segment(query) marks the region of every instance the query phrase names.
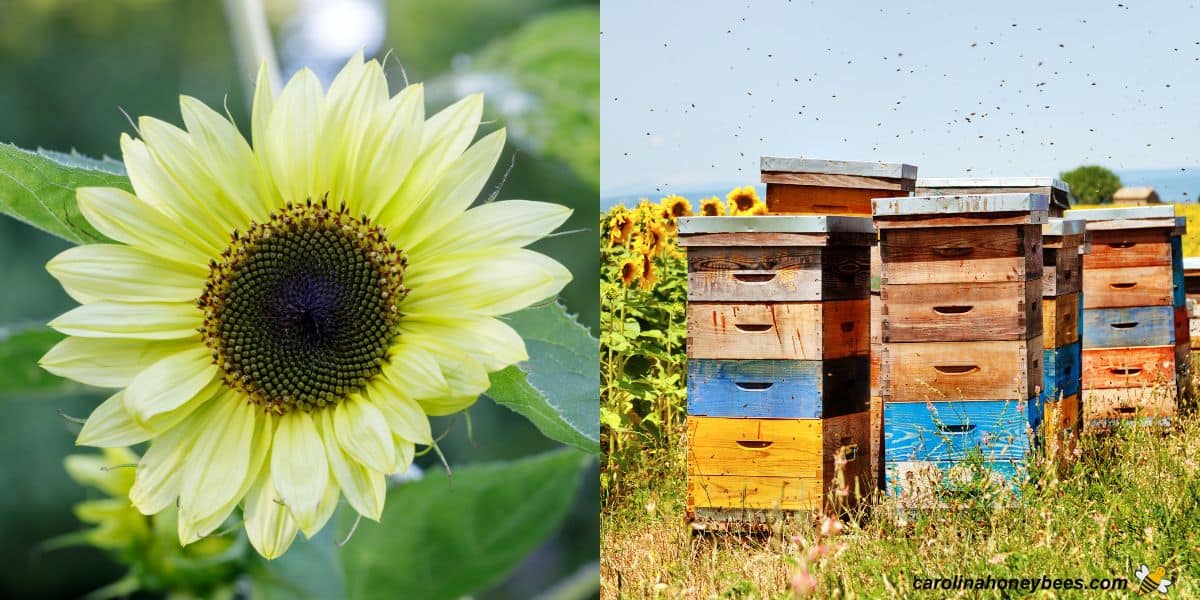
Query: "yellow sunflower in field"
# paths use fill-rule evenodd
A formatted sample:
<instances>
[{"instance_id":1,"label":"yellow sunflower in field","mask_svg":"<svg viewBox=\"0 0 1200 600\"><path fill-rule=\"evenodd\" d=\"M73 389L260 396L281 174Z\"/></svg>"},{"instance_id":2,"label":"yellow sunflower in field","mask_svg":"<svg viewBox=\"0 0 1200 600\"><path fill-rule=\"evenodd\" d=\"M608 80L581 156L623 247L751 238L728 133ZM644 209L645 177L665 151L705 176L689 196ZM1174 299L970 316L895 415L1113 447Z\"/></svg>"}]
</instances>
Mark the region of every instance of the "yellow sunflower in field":
<instances>
[{"instance_id":1,"label":"yellow sunflower in field","mask_svg":"<svg viewBox=\"0 0 1200 600\"><path fill-rule=\"evenodd\" d=\"M658 223L651 223L646 226L641 235L643 246L643 251L649 256L653 257L661 255L666 249L668 244L668 234L663 225Z\"/></svg>"},{"instance_id":2,"label":"yellow sunflower in field","mask_svg":"<svg viewBox=\"0 0 1200 600\"><path fill-rule=\"evenodd\" d=\"M634 213L632 213L622 205L617 205L610 212L609 225L609 246L622 246L630 240L636 223Z\"/></svg>"},{"instance_id":3,"label":"yellow sunflower in field","mask_svg":"<svg viewBox=\"0 0 1200 600\"><path fill-rule=\"evenodd\" d=\"M718 197L714 196L707 199L702 200L700 214L704 216L723 216L725 213L724 205Z\"/></svg>"},{"instance_id":4,"label":"yellow sunflower in field","mask_svg":"<svg viewBox=\"0 0 1200 600\"><path fill-rule=\"evenodd\" d=\"M728 210L728 215L749 215L756 205L761 203L754 186L744 186L746 187L735 188L727 194Z\"/></svg>"},{"instance_id":5,"label":"yellow sunflower in field","mask_svg":"<svg viewBox=\"0 0 1200 600\"><path fill-rule=\"evenodd\" d=\"M620 276L622 282L625 287L630 287L640 276L642 268L640 262L635 259L632 258L624 260L621 264Z\"/></svg>"},{"instance_id":6,"label":"yellow sunflower in field","mask_svg":"<svg viewBox=\"0 0 1200 600\"><path fill-rule=\"evenodd\" d=\"M641 287L646 290L652 289L656 281L656 274L652 258L649 254L643 254L642 259L641 272L639 276L641 283Z\"/></svg>"},{"instance_id":7,"label":"yellow sunflower in field","mask_svg":"<svg viewBox=\"0 0 1200 600\"><path fill-rule=\"evenodd\" d=\"M663 199L661 203L664 208L668 211L672 218L684 217L693 215L691 203L684 197L677 195L670 195Z\"/></svg>"},{"instance_id":8,"label":"yellow sunflower in field","mask_svg":"<svg viewBox=\"0 0 1200 600\"><path fill-rule=\"evenodd\" d=\"M422 85L410 85L392 97L380 64L352 58L325 92L312 71L301 70L275 98L261 71L254 97L251 146L230 121L193 98L180 98L185 130L148 117L139 121L140 140L122 136L123 160L136 195L112 188L79 188L79 209L96 229L120 243L79 246L57 256L46 267L81 305L50 322L68 336L40 361L48 371L89 384L121 389L91 413L76 443L111 448L149 441L128 497L146 515L178 504L180 541L186 545L209 534L241 503L249 540L268 559L285 552L299 530L311 537L327 522L341 495L365 518L379 519L385 498L385 476L409 468L416 444L433 444L428 416L461 412L489 387L488 373L527 359L524 342L500 317L559 293L571 276L558 262L523 247L555 230L571 213L565 206L527 201L492 202L468 209L479 196L505 144L502 128L473 143L482 115L482 96L469 96L426 120Z\"/></svg>"}]
</instances>

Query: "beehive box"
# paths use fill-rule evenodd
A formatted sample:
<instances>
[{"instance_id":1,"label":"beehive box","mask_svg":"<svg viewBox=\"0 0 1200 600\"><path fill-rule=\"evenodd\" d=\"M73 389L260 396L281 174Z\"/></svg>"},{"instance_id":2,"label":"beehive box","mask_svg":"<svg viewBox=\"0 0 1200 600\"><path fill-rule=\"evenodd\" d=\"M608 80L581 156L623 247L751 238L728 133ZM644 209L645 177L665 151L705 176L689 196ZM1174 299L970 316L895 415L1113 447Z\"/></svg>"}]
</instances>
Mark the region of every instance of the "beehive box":
<instances>
[{"instance_id":1,"label":"beehive box","mask_svg":"<svg viewBox=\"0 0 1200 600\"><path fill-rule=\"evenodd\" d=\"M761 217L699 217L679 219L679 243L688 251L688 516L698 528L716 521L752 521L774 511L822 510L837 482L836 456L845 459L840 482L851 490L868 488L869 410L869 249L877 238L869 218L830 216L765 216Z\"/></svg>"},{"instance_id":2,"label":"beehive box","mask_svg":"<svg viewBox=\"0 0 1200 600\"><path fill-rule=\"evenodd\" d=\"M993 177L971 178L921 178L917 179L916 194L921 195L986 194L1003 193L1029 193L1044 194L1049 197L1048 213L1049 217L1061 217L1069 207L1070 188L1067 183L1056 178L1055 177Z\"/></svg>"},{"instance_id":3,"label":"beehive box","mask_svg":"<svg viewBox=\"0 0 1200 600\"><path fill-rule=\"evenodd\" d=\"M871 198L910 196L916 185L917 166L894 163L843 161L776 157L764 156L760 158L761 179L766 185L766 201L769 212L776 214L871 215Z\"/></svg>"},{"instance_id":4,"label":"beehive box","mask_svg":"<svg viewBox=\"0 0 1200 600\"><path fill-rule=\"evenodd\" d=\"M883 401L884 472L889 493L906 496L923 494L921 481L947 483L957 477L951 474L970 465L988 465L988 473L1008 482L1022 473L1030 444L1029 431L1039 426L1044 364L1042 281L1043 274L1042 227L1047 221L1048 198L1045 194L1013 193L878 199L873 201L881 255L881 364L880 395ZM1064 371L1056 362L1052 377Z\"/></svg>"},{"instance_id":5,"label":"beehive box","mask_svg":"<svg viewBox=\"0 0 1200 600\"><path fill-rule=\"evenodd\" d=\"M1083 321L1082 256L1091 250L1084 221L1051 218L1043 227L1043 275L1042 279L1043 327L1043 388L1036 401L1038 405L1033 412L1043 414L1041 438L1043 443L1064 462L1071 457L1076 444L1075 438L1082 426L1078 395L1081 389Z\"/></svg>"},{"instance_id":6,"label":"beehive box","mask_svg":"<svg viewBox=\"0 0 1200 600\"><path fill-rule=\"evenodd\" d=\"M1083 259L1083 294L1082 411L1086 426L1102 426L1121 420L1148 422L1171 417L1189 361L1190 343L1180 236L1186 229L1186 220L1175 216L1173 206L1149 206L1070 211L1067 218L1086 221L1093 248Z\"/></svg>"},{"instance_id":7,"label":"beehive box","mask_svg":"<svg viewBox=\"0 0 1200 600\"><path fill-rule=\"evenodd\" d=\"M1185 280L1185 313L1188 317L1189 329L1189 346L1193 352L1200 351L1200 257L1185 257L1182 262Z\"/></svg>"}]
</instances>

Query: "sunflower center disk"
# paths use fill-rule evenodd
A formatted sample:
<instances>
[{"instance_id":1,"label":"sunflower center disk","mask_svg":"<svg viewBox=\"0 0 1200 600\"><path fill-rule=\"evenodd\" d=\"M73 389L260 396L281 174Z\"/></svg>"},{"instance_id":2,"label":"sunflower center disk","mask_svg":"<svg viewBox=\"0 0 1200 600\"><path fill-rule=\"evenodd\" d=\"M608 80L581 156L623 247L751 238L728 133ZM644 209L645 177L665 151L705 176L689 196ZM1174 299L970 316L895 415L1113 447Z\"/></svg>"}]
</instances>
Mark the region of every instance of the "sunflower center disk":
<instances>
[{"instance_id":1,"label":"sunflower center disk","mask_svg":"<svg viewBox=\"0 0 1200 600\"><path fill-rule=\"evenodd\" d=\"M266 410L280 415L297 408L307 410L332 405L365 387L368 381L379 373L398 330L400 302L408 291L403 287L404 254L389 242L385 231L364 217L354 219L345 209L331 210L324 204L289 205L271 215L266 223L254 223L243 236L234 231L231 243L220 259L210 263L210 276L199 304L205 315L201 338L210 349L227 385L243 392Z\"/></svg>"}]
</instances>

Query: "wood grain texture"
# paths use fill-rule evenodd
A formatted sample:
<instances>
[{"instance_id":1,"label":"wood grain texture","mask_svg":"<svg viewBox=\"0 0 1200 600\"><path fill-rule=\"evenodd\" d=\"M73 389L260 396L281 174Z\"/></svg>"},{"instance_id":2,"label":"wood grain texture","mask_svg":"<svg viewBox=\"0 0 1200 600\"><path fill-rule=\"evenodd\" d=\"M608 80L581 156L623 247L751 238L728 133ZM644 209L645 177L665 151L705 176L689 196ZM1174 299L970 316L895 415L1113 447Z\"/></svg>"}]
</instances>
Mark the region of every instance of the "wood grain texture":
<instances>
[{"instance_id":1,"label":"wood grain texture","mask_svg":"<svg viewBox=\"0 0 1200 600\"><path fill-rule=\"evenodd\" d=\"M850 161L804 158L761 156L760 161L760 172L769 172L836 174L909 180L915 184L917 173L917 167L913 165L872 161Z\"/></svg>"},{"instance_id":2,"label":"wood grain texture","mask_svg":"<svg viewBox=\"0 0 1200 600\"><path fill-rule=\"evenodd\" d=\"M711 233L684 235L679 235L678 242L681 247L729 247L800 246L841 246L858 245L867 246L873 244L877 239L877 234L849 232L817 233L788 233L784 232L762 233Z\"/></svg>"},{"instance_id":3,"label":"wood grain texture","mask_svg":"<svg viewBox=\"0 0 1200 600\"><path fill-rule=\"evenodd\" d=\"M1172 261L1173 301L1173 305L1178 308L1186 308L1186 295L1185 272L1183 266L1183 259L1182 240L1178 237L1173 237L1171 242L1172 248Z\"/></svg>"},{"instance_id":4,"label":"wood grain texture","mask_svg":"<svg viewBox=\"0 0 1200 600\"><path fill-rule=\"evenodd\" d=\"M1012 400L979 401L972 400L956 402L889 402L884 405L884 430L885 462L896 462L913 460L934 461L967 459L970 453L981 452L985 460L1024 460L1030 446L1029 402Z\"/></svg>"},{"instance_id":5,"label":"wood grain texture","mask_svg":"<svg viewBox=\"0 0 1200 600\"><path fill-rule=\"evenodd\" d=\"M802 185L792 185L768 182L766 188L766 203L769 212L775 214L814 214L871 216L871 199L876 197L905 196L909 193L896 187L888 189L882 188L857 189L850 187Z\"/></svg>"},{"instance_id":6,"label":"wood grain texture","mask_svg":"<svg viewBox=\"0 0 1200 600\"><path fill-rule=\"evenodd\" d=\"M693 247L688 252L688 300L695 301L757 302L762 301L817 301L867 298L869 291L870 268L867 246L849 247L802 248L794 247Z\"/></svg>"},{"instance_id":7,"label":"wood grain texture","mask_svg":"<svg viewBox=\"0 0 1200 600\"><path fill-rule=\"evenodd\" d=\"M834 475L834 456L844 447L848 458L845 469L846 480L853 481L866 473L869 443L869 413L862 412L829 419L729 419L705 417L689 417L687 458L690 507L821 509L821 499L829 493Z\"/></svg>"},{"instance_id":8,"label":"wood grain texture","mask_svg":"<svg viewBox=\"0 0 1200 600\"><path fill-rule=\"evenodd\" d=\"M883 420L884 402L882 398L877 396L872 396L870 400L870 420L869 424L870 432L870 451L868 463L869 469L869 477L878 489L883 489L884 479L882 470L884 445L883 440Z\"/></svg>"},{"instance_id":9,"label":"wood grain texture","mask_svg":"<svg viewBox=\"0 0 1200 600\"><path fill-rule=\"evenodd\" d=\"M1173 340L1176 345L1190 346L1190 322L1186 307L1175 307L1173 313L1174 335Z\"/></svg>"},{"instance_id":10,"label":"wood grain texture","mask_svg":"<svg viewBox=\"0 0 1200 600\"><path fill-rule=\"evenodd\" d=\"M1150 388L1118 388L1083 390L1082 395L1082 407L1085 426L1092 427L1105 424L1106 420L1139 420L1149 417L1170 417L1176 413L1177 401L1177 390L1173 385Z\"/></svg>"},{"instance_id":11,"label":"wood grain texture","mask_svg":"<svg viewBox=\"0 0 1200 600\"><path fill-rule=\"evenodd\" d=\"M1190 346L1193 348L1200 348L1200 318L1191 318L1189 321L1189 334Z\"/></svg>"},{"instance_id":12,"label":"wood grain texture","mask_svg":"<svg viewBox=\"0 0 1200 600\"><path fill-rule=\"evenodd\" d=\"M1083 346L1085 350L1091 348L1119 348L1141 346L1162 346L1174 344L1174 309L1170 306L1094 309L1084 309L1083 314Z\"/></svg>"},{"instance_id":13,"label":"wood grain texture","mask_svg":"<svg viewBox=\"0 0 1200 600\"><path fill-rule=\"evenodd\" d=\"M1082 351L1080 342L1054 349L1043 350L1043 387L1038 399L1044 402L1053 402L1065 396L1078 394L1081 388L1082 366Z\"/></svg>"},{"instance_id":14,"label":"wood grain texture","mask_svg":"<svg viewBox=\"0 0 1200 600\"><path fill-rule=\"evenodd\" d=\"M971 227L941 229L881 230L882 284L887 285L942 283L965 283L1003 281L1021 281L1042 277L1042 255L1040 243L1040 229L1035 226L1016 227Z\"/></svg>"},{"instance_id":15,"label":"wood grain texture","mask_svg":"<svg viewBox=\"0 0 1200 600\"><path fill-rule=\"evenodd\" d=\"M771 172L761 172L761 181L767 184L768 190L773 186L813 187L820 188L840 188L857 189L876 193L880 191L899 192L911 192L916 187L912 180L895 179L854 175L813 173Z\"/></svg>"},{"instance_id":16,"label":"wood grain texture","mask_svg":"<svg viewBox=\"0 0 1200 600\"><path fill-rule=\"evenodd\" d=\"M1143 230L1092 232L1092 250L1083 257L1084 270L1129 267L1169 266L1173 262L1169 236L1162 230Z\"/></svg>"},{"instance_id":17,"label":"wood grain texture","mask_svg":"<svg viewBox=\"0 0 1200 600\"><path fill-rule=\"evenodd\" d=\"M866 411L869 407L869 360L866 356L825 361L762 360L688 360L687 400L689 416L773 418L826 418Z\"/></svg>"},{"instance_id":18,"label":"wood grain texture","mask_svg":"<svg viewBox=\"0 0 1200 600\"><path fill-rule=\"evenodd\" d=\"M966 214L942 217L910 216L887 216L875 215L875 225L879 230L890 229L956 228L980 226L1004 226L1041 225L1047 221L1047 211L1038 212L990 213Z\"/></svg>"},{"instance_id":19,"label":"wood grain texture","mask_svg":"<svg viewBox=\"0 0 1200 600\"><path fill-rule=\"evenodd\" d=\"M902 285L888 283L882 287L881 335L883 343L947 341L1021 340L1034 338L1042 334L1043 312L1039 279L1021 281Z\"/></svg>"},{"instance_id":20,"label":"wood grain texture","mask_svg":"<svg viewBox=\"0 0 1200 600\"><path fill-rule=\"evenodd\" d=\"M1079 434L1082 428L1082 414L1080 404L1080 395L1074 394L1053 402L1047 402L1044 407L1044 417L1041 435L1042 442L1058 459L1060 465L1073 460L1074 450L1078 443Z\"/></svg>"},{"instance_id":21,"label":"wood grain texture","mask_svg":"<svg viewBox=\"0 0 1200 600\"><path fill-rule=\"evenodd\" d=\"M1083 274L1082 257L1078 252L1078 247L1056 248L1043 247L1043 256L1042 293L1044 297L1056 297L1081 291Z\"/></svg>"},{"instance_id":22,"label":"wood grain texture","mask_svg":"<svg viewBox=\"0 0 1200 600\"><path fill-rule=\"evenodd\" d=\"M1042 303L1042 324L1043 340L1045 348L1055 348L1070 345L1079 342L1082 325L1080 320L1081 298L1079 292L1052 298L1043 298Z\"/></svg>"},{"instance_id":23,"label":"wood grain texture","mask_svg":"<svg viewBox=\"0 0 1200 600\"><path fill-rule=\"evenodd\" d=\"M1167 346L1091 349L1083 351L1082 383L1085 390L1169 385L1174 386L1176 381L1176 346Z\"/></svg>"},{"instance_id":24,"label":"wood grain texture","mask_svg":"<svg viewBox=\"0 0 1200 600\"><path fill-rule=\"evenodd\" d=\"M1084 309L1152 306L1173 306L1174 286L1172 267L1168 266L1111 268L1099 269L1085 269L1083 277Z\"/></svg>"},{"instance_id":25,"label":"wood grain texture","mask_svg":"<svg viewBox=\"0 0 1200 600\"><path fill-rule=\"evenodd\" d=\"M865 299L829 302L740 304L730 303L690 302L686 308L688 337L687 355L689 359L709 358L720 359L776 359L817 360L867 355L869 348L869 300Z\"/></svg>"},{"instance_id":26,"label":"wood grain texture","mask_svg":"<svg viewBox=\"0 0 1200 600\"><path fill-rule=\"evenodd\" d=\"M885 400L902 402L934 400L1003 400L1035 396L1041 391L1043 380L1041 337L1025 341L942 342L884 344L882 350L880 391Z\"/></svg>"}]
</instances>

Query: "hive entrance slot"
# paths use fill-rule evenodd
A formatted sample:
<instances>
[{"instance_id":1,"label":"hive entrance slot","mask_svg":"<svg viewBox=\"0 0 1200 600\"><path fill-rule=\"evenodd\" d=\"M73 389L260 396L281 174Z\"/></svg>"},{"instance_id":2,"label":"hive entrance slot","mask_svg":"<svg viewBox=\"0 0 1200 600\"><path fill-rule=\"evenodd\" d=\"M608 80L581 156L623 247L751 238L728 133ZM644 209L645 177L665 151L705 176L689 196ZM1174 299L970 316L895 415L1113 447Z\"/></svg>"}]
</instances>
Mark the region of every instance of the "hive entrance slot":
<instances>
[{"instance_id":1,"label":"hive entrance slot","mask_svg":"<svg viewBox=\"0 0 1200 600\"><path fill-rule=\"evenodd\" d=\"M1121 329L1127 329L1136 327L1138 324L1138 322L1121 322L1119 323L1112 323L1111 326L1112 328Z\"/></svg>"},{"instance_id":2,"label":"hive entrance slot","mask_svg":"<svg viewBox=\"0 0 1200 600\"><path fill-rule=\"evenodd\" d=\"M940 373L950 375L959 375L971 373L979 370L978 365L937 365L933 368Z\"/></svg>"},{"instance_id":3,"label":"hive entrance slot","mask_svg":"<svg viewBox=\"0 0 1200 600\"><path fill-rule=\"evenodd\" d=\"M936 246L932 249L936 255L944 257L949 257L953 258L966 256L972 253L973 249L970 245L952 245Z\"/></svg>"},{"instance_id":4,"label":"hive entrance slot","mask_svg":"<svg viewBox=\"0 0 1200 600\"><path fill-rule=\"evenodd\" d=\"M1109 286L1116 289L1131 289L1137 286L1137 282L1126 282L1122 283L1113 283Z\"/></svg>"},{"instance_id":5,"label":"hive entrance slot","mask_svg":"<svg viewBox=\"0 0 1200 600\"><path fill-rule=\"evenodd\" d=\"M1130 248L1136 245L1136 243L1130 242L1118 242L1116 243L1110 243L1107 245L1113 248L1124 249Z\"/></svg>"},{"instance_id":6,"label":"hive entrance slot","mask_svg":"<svg viewBox=\"0 0 1200 600\"><path fill-rule=\"evenodd\" d=\"M735 382L735 386L742 390L751 391L761 391L769 389L773 386L773 382Z\"/></svg>"},{"instance_id":7,"label":"hive entrance slot","mask_svg":"<svg viewBox=\"0 0 1200 600\"><path fill-rule=\"evenodd\" d=\"M941 424L937 426L941 433L957 435L963 435L968 434L974 431L977 426L974 424Z\"/></svg>"},{"instance_id":8,"label":"hive entrance slot","mask_svg":"<svg viewBox=\"0 0 1200 600\"><path fill-rule=\"evenodd\" d=\"M735 273L733 276L735 280L744 283L764 283L775 279L776 274L772 273Z\"/></svg>"},{"instance_id":9,"label":"hive entrance slot","mask_svg":"<svg viewBox=\"0 0 1200 600\"><path fill-rule=\"evenodd\" d=\"M764 332L770 330L773 326L770 324L760 324L749 323L745 324L735 324L735 327L739 330L747 332Z\"/></svg>"},{"instance_id":10,"label":"hive entrance slot","mask_svg":"<svg viewBox=\"0 0 1200 600\"><path fill-rule=\"evenodd\" d=\"M1120 406L1115 408L1115 411L1122 414L1131 414L1136 412L1136 407L1130 406Z\"/></svg>"},{"instance_id":11,"label":"hive entrance slot","mask_svg":"<svg viewBox=\"0 0 1200 600\"><path fill-rule=\"evenodd\" d=\"M772 445L773 441L755 440L739 440L735 442L739 446L746 449L763 449Z\"/></svg>"},{"instance_id":12,"label":"hive entrance slot","mask_svg":"<svg viewBox=\"0 0 1200 600\"><path fill-rule=\"evenodd\" d=\"M1120 375L1135 375L1141 372L1143 370L1141 368L1133 367L1114 367L1109 369L1113 374Z\"/></svg>"},{"instance_id":13,"label":"hive entrance slot","mask_svg":"<svg viewBox=\"0 0 1200 600\"><path fill-rule=\"evenodd\" d=\"M937 306L933 307L934 311L941 314L962 314L973 310L973 306L967 305L953 305L951 306Z\"/></svg>"}]
</instances>

